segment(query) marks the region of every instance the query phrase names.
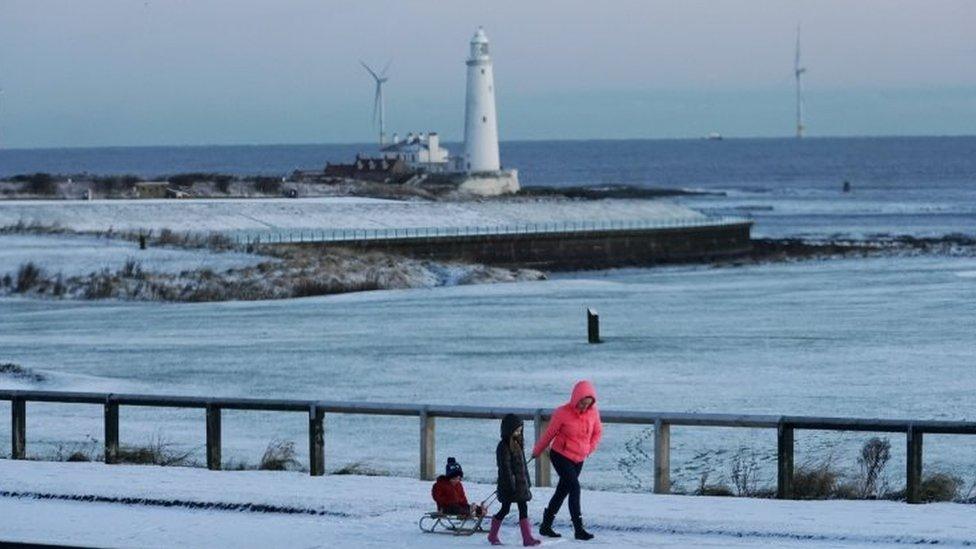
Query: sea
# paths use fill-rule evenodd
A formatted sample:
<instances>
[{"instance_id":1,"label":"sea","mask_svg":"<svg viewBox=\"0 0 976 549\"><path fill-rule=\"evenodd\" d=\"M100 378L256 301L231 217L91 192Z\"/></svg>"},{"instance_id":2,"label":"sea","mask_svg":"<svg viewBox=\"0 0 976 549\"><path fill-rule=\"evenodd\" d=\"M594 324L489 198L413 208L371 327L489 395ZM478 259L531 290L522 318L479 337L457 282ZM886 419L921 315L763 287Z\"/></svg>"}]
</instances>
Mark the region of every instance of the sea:
<instances>
[{"instance_id":1,"label":"sea","mask_svg":"<svg viewBox=\"0 0 976 549\"><path fill-rule=\"evenodd\" d=\"M757 218L756 235L776 237L870 237L897 235L936 237L952 234L972 235L976 229L976 136L956 137L918 137L702 139L547 141L513 141L500 143L504 167L518 169L522 186L588 186L621 185L712 193L682 198L686 204L718 214L737 214ZM331 162L347 162L358 153L376 153L376 145L360 144L128 147L0 150L0 177L32 172L112 174L133 174L151 179L184 172L216 172L243 175L286 175L297 169L313 169ZM451 151L461 151L460 143L447 144ZM850 183L850 192L843 192L844 182Z\"/></svg>"}]
</instances>

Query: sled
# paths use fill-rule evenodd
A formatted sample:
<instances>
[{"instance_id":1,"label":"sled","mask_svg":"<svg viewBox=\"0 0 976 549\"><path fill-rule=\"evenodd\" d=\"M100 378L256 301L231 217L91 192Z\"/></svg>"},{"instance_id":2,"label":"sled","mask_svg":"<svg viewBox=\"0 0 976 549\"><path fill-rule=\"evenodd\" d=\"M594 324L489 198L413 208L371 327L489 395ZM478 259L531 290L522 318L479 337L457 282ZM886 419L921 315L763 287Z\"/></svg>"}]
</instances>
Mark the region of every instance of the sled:
<instances>
[{"instance_id":1,"label":"sled","mask_svg":"<svg viewBox=\"0 0 976 549\"><path fill-rule=\"evenodd\" d=\"M427 513L420 518L419 522L419 526L422 531L429 533L448 534L458 536L468 536L485 531L482 525L485 519L486 515L477 516L471 515L457 515L447 514L435 511Z\"/></svg>"},{"instance_id":2,"label":"sled","mask_svg":"<svg viewBox=\"0 0 976 549\"><path fill-rule=\"evenodd\" d=\"M426 513L419 519L419 527L423 532L428 533L448 534L458 536L470 536L476 533L484 533L483 523L489 515L489 509L491 505L497 498L497 492L493 492L489 497L479 503L482 512L478 515L465 515L449 514L438 511Z\"/></svg>"}]
</instances>

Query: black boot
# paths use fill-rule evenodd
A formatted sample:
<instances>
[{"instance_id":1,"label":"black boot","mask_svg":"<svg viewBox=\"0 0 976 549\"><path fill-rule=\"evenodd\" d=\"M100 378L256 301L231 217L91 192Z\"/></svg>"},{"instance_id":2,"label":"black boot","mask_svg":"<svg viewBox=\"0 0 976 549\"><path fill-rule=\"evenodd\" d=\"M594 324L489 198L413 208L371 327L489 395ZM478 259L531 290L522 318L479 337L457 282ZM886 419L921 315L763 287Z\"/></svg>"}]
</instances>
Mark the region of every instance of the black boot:
<instances>
[{"instance_id":1,"label":"black boot","mask_svg":"<svg viewBox=\"0 0 976 549\"><path fill-rule=\"evenodd\" d=\"M539 528L539 533L543 536L557 538L562 536L551 528L556 514L547 508L544 511L544 516Z\"/></svg>"},{"instance_id":2,"label":"black boot","mask_svg":"<svg viewBox=\"0 0 976 549\"><path fill-rule=\"evenodd\" d=\"M586 531L583 526L582 519L581 517L573 517L572 522L574 527L575 539L584 541L588 540L593 539L594 536Z\"/></svg>"}]
</instances>

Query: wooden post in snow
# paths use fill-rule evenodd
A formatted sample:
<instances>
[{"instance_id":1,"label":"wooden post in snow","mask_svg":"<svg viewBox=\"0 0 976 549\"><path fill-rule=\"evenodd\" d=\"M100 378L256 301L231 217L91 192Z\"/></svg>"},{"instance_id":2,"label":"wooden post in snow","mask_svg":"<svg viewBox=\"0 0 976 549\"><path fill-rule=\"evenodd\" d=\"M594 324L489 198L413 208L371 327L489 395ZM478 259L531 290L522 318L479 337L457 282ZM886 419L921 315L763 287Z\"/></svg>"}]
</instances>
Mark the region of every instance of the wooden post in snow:
<instances>
[{"instance_id":1,"label":"wooden post in snow","mask_svg":"<svg viewBox=\"0 0 976 549\"><path fill-rule=\"evenodd\" d=\"M206 447L207 467L211 470L221 470L221 409L219 405L207 403L206 408Z\"/></svg>"},{"instance_id":2,"label":"wooden post in snow","mask_svg":"<svg viewBox=\"0 0 976 549\"><path fill-rule=\"evenodd\" d=\"M597 312L591 308L587 308L587 318L588 340L589 344L596 344L601 343L600 337L599 320L599 316Z\"/></svg>"}]
</instances>

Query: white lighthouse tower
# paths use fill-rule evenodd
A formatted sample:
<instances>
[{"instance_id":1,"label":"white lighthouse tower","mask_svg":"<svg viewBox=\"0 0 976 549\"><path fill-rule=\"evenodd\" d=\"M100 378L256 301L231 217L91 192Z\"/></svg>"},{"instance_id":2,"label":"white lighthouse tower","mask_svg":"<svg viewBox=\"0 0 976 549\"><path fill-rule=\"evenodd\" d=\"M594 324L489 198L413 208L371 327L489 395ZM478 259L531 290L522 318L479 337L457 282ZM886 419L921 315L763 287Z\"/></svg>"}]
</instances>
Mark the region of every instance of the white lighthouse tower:
<instances>
[{"instance_id":1,"label":"white lighthouse tower","mask_svg":"<svg viewBox=\"0 0 976 549\"><path fill-rule=\"evenodd\" d=\"M462 170L469 173L496 172L500 171L500 164L492 63L489 51L489 43L483 29L479 27L470 42L470 55L466 62L467 68L466 106L465 117L465 147Z\"/></svg>"}]
</instances>

